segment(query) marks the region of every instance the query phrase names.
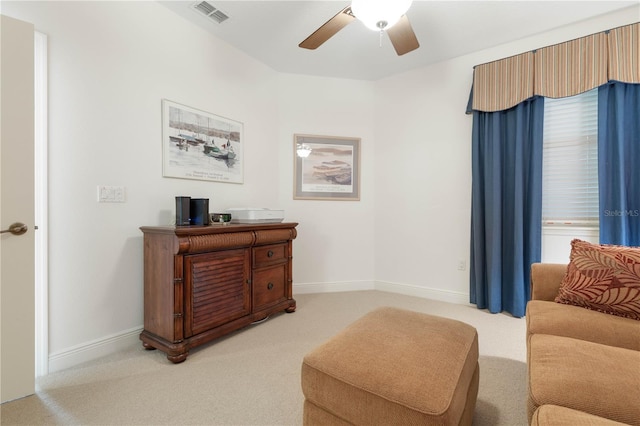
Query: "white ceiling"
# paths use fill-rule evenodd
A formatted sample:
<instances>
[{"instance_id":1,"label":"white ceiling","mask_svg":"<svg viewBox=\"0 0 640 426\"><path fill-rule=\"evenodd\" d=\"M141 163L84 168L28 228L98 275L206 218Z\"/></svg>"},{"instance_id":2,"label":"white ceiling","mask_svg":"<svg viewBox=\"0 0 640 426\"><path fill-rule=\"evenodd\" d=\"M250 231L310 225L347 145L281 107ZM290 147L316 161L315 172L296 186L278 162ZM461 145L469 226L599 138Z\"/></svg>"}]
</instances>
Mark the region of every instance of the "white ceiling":
<instances>
[{"instance_id":1,"label":"white ceiling","mask_svg":"<svg viewBox=\"0 0 640 426\"><path fill-rule=\"evenodd\" d=\"M161 1L160 3L240 50L280 72L364 80L375 80L526 37L616 10L638 5L638 1L414 1L407 14L421 47L403 56L397 56L385 33L381 48L379 34L366 28L362 23L356 20L340 31L316 50L299 49L298 44L343 8L351 1L282 1L262 0L258 1L238 0L232 1L206 0L230 17L220 25L191 8L198 1L193 0ZM637 8L628 9L630 13L637 13Z\"/></svg>"}]
</instances>

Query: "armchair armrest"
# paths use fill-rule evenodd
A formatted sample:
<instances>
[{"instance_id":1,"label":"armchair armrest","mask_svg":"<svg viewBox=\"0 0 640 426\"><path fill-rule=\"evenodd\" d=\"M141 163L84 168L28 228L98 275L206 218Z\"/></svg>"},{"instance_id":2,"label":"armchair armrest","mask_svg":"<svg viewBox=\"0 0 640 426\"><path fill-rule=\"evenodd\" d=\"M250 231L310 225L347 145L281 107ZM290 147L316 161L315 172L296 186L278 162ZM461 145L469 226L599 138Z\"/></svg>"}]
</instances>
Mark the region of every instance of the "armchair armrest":
<instances>
[{"instance_id":1,"label":"armchair armrest","mask_svg":"<svg viewBox=\"0 0 640 426\"><path fill-rule=\"evenodd\" d=\"M567 264L537 263L531 264L531 300L540 300L553 301L557 295L563 278L566 274L567 268Z\"/></svg>"}]
</instances>

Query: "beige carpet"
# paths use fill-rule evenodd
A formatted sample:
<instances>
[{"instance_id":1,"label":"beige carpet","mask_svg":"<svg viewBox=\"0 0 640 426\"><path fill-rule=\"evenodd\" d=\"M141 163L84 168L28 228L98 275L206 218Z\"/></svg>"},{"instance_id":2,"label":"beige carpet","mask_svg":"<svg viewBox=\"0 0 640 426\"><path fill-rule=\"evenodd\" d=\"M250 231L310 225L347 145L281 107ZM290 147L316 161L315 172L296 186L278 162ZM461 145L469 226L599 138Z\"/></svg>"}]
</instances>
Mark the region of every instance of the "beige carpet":
<instances>
[{"instance_id":1,"label":"beige carpet","mask_svg":"<svg viewBox=\"0 0 640 426\"><path fill-rule=\"evenodd\" d=\"M146 351L138 344L123 352L39 379L36 395L1 405L0 418L3 425L77 424L88 425L298 425L302 424L302 409L303 397L300 386L300 368L303 355L364 314L379 306L393 306L461 320L478 328L480 349L480 387L473 425L526 425L526 374L525 321L502 314L495 315L471 307L376 291L297 295L298 308L295 313L274 315L266 322L251 326L194 350L183 364L172 365L161 351Z\"/></svg>"}]
</instances>

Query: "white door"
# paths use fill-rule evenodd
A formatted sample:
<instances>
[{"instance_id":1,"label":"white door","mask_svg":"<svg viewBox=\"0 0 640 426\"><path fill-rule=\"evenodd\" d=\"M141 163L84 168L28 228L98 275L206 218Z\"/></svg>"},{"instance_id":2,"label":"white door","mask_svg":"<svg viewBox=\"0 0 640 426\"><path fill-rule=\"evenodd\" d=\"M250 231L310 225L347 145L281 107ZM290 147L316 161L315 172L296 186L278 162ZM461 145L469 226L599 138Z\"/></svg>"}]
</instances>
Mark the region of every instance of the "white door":
<instances>
[{"instance_id":1,"label":"white door","mask_svg":"<svg viewBox=\"0 0 640 426\"><path fill-rule=\"evenodd\" d=\"M14 235L8 232L0 234L0 401L4 402L33 394L35 389L35 347L34 220L34 25L1 15L0 32L0 180L0 229L4 231L17 222L25 224L29 229L21 235Z\"/></svg>"}]
</instances>

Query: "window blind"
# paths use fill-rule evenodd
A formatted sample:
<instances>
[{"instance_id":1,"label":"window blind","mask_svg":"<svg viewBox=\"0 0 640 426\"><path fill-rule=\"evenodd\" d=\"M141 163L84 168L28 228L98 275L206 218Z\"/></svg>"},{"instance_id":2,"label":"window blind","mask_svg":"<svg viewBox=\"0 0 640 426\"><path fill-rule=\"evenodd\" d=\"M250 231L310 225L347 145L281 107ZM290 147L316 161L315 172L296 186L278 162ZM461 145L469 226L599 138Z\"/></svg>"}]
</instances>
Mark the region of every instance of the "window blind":
<instances>
[{"instance_id":1,"label":"window blind","mask_svg":"<svg viewBox=\"0 0 640 426\"><path fill-rule=\"evenodd\" d=\"M598 208L597 131L597 106L598 90L594 89L578 95L557 99L545 98L543 141L543 225L568 225L597 227L599 215Z\"/></svg>"}]
</instances>

